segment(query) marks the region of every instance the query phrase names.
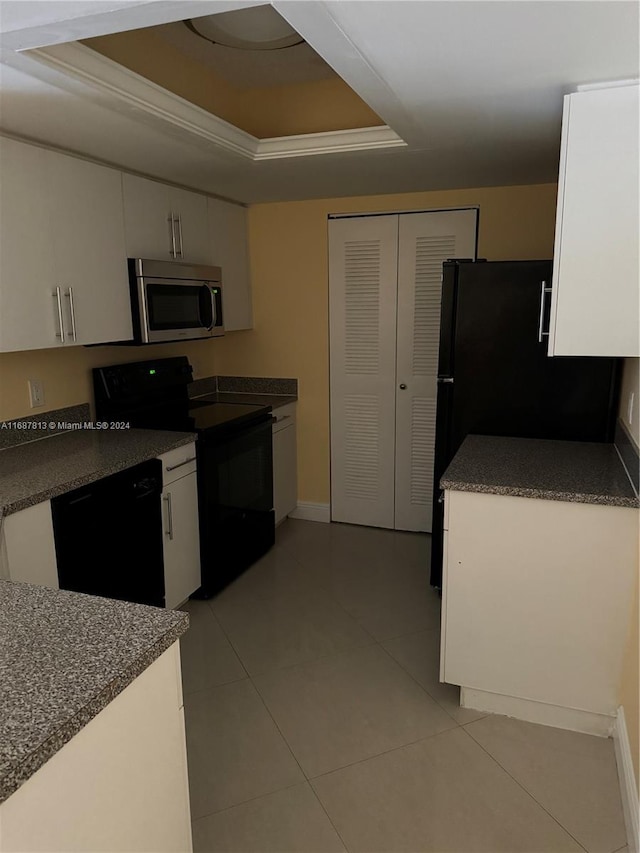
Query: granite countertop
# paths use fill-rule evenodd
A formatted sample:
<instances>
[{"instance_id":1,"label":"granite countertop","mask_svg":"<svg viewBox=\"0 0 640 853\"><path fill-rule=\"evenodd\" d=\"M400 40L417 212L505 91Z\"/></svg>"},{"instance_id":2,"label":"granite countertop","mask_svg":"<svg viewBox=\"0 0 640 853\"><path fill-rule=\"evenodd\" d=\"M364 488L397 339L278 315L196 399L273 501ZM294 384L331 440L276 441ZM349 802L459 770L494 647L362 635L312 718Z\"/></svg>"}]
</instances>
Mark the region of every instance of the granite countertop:
<instances>
[{"instance_id":1,"label":"granite countertop","mask_svg":"<svg viewBox=\"0 0 640 853\"><path fill-rule=\"evenodd\" d=\"M441 488L455 490L574 502L637 508L640 504L613 444L470 435L466 438L440 481Z\"/></svg>"},{"instance_id":2,"label":"granite countertop","mask_svg":"<svg viewBox=\"0 0 640 853\"><path fill-rule=\"evenodd\" d=\"M125 469L195 440L194 433L139 429L105 430L83 430L77 429L36 441L25 443L0 451L0 516L8 515Z\"/></svg>"},{"instance_id":3,"label":"granite countertop","mask_svg":"<svg viewBox=\"0 0 640 853\"><path fill-rule=\"evenodd\" d=\"M195 400L225 403L230 403L254 405L264 405L271 406L274 410L280 407L288 404L297 402L297 396L293 395L262 393L230 392L219 391L196 396L191 398Z\"/></svg>"},{"instance_id":4,"label":"granite countertop","mask_svg":"<svg viewBox=\"0 0 640 853\"><path fill-rule=\"evenodd\" d=\"M0 803L12 794L188 629L188 614L71 592L0 580Z\"/></svg>"}]
</instances>

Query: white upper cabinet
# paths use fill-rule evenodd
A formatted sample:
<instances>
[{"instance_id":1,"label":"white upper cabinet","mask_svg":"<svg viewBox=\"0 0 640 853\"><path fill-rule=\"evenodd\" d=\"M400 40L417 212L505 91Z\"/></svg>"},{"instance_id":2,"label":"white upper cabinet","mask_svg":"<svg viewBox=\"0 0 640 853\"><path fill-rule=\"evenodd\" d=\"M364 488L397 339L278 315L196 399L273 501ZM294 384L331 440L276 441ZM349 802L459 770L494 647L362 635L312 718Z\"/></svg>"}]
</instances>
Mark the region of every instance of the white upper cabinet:
<instances>
[{"instance_id":1,"label":"white upper cabinet","mask_svg":"<svg viewBox=\"0 0 640 853\"><path fill-rule=\"evenodd\" d=\"M81 160L49 152L51 157L50 184L50 197L53 201L54 262L57 282L62 287L70 322L70 342L86 344L132 339L132 327L124 231L121 180L117 171Z\"/></svg>"},{"instance_id":2,"label":"white upper cabinet","mask_svg":"<svg viewBox=\"0 0 640 853\"><path fill-rule=\"evenodd\" d=\"M563 120L549 342L549 355L640 356L639 292L639 150L638 137L639 115L639 86L635 84L581 91L565 97Z\"/></svg>"},{"instance_id":3,"label":"white upper cabinet","mask_svg":"<svg viewBox=\"0 0 640 853\"><path fill-rule=\"evenodd\" d=\"M222 270L224 327L227 331L253 328L251 287L248 256L247 225L247 211L244 207L216 199L208 198L209 242L212 262Z\"/></svg>"},{"instance_id":4,"label":"white upper cabinet","mask_svg":"<svg viewBox=\"0 0 640 853\"><path fill-rule=\"evenodd\" d=\"M51 219L47 203L47 151L0 137L0 351L10 351L49 347L61 345L60 326L52 266L53 240Z\"/></svg>"},{"instance_id":5,"label":"white upper cabinet","mask_svg":"<svg viewBox=\"0 0 640 853\"><path fill-rule=\"evenodd\" d=\"M190 263L212 264L207 218L207 200L205 196L180 189L161 183L125 173L122 177L123 182L126 249L127 256L163 260L183 260Z\"/></svg>"},{"instance_id":6,"label":"white upper cabinet","mask_svg":"<svg viewBox=\"0 0 640 853\"><path fill-rule=\"evenodd\" d=\"M118 171L5 138L0 142L0 163L2 175L0 194L0 351L30 350L68 345L124 340L132 338L120 178Z\"/></svg>"}]
</instances>

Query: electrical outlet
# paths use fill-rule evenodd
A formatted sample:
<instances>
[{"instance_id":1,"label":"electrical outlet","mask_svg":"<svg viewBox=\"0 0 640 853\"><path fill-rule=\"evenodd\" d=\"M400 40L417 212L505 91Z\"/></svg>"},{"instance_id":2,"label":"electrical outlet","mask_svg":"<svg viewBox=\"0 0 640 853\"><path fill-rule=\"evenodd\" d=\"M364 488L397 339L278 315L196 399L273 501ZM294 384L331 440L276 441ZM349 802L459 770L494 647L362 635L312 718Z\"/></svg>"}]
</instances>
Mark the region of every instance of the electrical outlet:
<instances>
[{"instance_id":1,"label":"electrical outlet","mask_svg":"<svg viewBox=\"0 0 640 853\"><path fill-rule=\"evenodd\" d=\"M632 425L633 417L633 413L635 393L631 392L629 396L628 404L628 408L627 419L630 426Z\"/></svg>"},{"instance_id":2,"label":"electrical outlet","mask_svg":"<svg viewBox=\"0 0 640 853\"><path fill-rule=\"evenodd\" d=\"M31 408L39 407L44 405L45 400L43 383L39 380L33 379L28 381Z\"/></svg>"}]
</instances>

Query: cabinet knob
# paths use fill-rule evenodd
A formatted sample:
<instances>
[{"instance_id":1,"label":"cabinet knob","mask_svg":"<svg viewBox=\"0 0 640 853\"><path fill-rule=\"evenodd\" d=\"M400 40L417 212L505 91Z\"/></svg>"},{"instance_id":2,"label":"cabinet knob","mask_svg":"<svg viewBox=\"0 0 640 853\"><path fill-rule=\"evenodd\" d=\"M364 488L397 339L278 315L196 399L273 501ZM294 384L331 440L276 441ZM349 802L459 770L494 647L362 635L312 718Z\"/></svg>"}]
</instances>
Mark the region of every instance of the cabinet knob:
<instances>
[{"instance_id":1,"label":"cabinet knob","mask_svg":"<svg viewBox=\"0 0 640 853\"><path fill-rule=\"evenodd\" d=\"M400 389L402 390L406 390L407 386L406 384L402 383L399 386Z\"/></svg>"}]
</instances>

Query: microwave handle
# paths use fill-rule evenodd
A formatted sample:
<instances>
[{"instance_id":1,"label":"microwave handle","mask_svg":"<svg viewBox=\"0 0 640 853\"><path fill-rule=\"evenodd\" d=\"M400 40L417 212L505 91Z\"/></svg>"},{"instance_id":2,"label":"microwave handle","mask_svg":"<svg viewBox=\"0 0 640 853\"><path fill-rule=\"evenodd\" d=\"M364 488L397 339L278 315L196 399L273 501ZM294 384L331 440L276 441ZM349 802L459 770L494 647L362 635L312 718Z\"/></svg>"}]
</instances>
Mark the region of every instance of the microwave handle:
<instances>
[{"instance_id":1,"label":"microwave handle","mask_svg":"<svg viewBox=\"0 0 640 853\"><path fill-rule=\"evenodd\" d=\"M216 313L215 298L211 288L207 283L202 285L201 293L204 298L200 304L200 322L202 327L210 331L215 327ZM206 298L207 293L210 301L210 310L211 314L210 319L203 316L206 312L207 309Z\"/></svg>"},{"instance_id":2,"label":"microwave handle","mask_svg":"<svg viewBox=\"0 0 640 853\"><path fill-rule=\"evenodd\" d=\"M209 291L211 300L212 314L212 324L210 329L213 329L217 324L217 312L216 297L213 288L209 287Z\"/></svg>"}]
</instances>

